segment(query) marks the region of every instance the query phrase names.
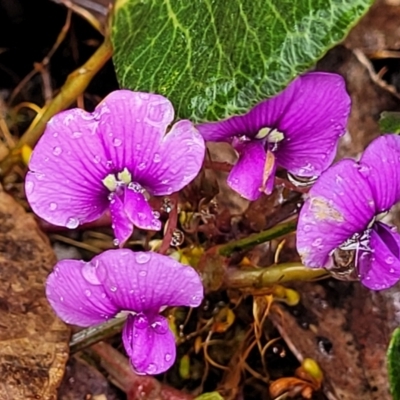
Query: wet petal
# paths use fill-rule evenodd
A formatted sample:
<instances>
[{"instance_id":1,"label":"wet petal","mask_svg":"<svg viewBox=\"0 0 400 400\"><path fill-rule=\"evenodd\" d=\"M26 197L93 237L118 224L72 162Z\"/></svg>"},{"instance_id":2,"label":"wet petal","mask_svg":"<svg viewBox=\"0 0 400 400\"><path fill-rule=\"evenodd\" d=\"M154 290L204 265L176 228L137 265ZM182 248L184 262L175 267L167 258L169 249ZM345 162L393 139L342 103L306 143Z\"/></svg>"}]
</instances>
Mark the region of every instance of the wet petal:
<instances>
[{"instance_id":1,"label":"wet petal","mask_svg":"<svg viewBox=\"0 0 400 400\"><path fill-rule=\"evenodd\" d=\"M311 189L308 197L300 212L297 233L297 249L305 266L316 268L329 266L329 256L332 251L356 233L362 233L374 217L375 205L370 187L365 178L360 171L361 167L355 161L347 159L339 162L323 173Z\"/></svg>"},{"instance_id":2,"label":"wet petal","mask_svg":"<svg viewBox=\"0 0 400 400\"><path fill-rule=\"evenodd\" d=\"M155 215L151 207L142 193L137 189L135 183L127 187L124 191L124 208L127 216L132 223L136 226L142 229L151 230L160 230L162 225L158 218Z\"/></svg>"},{"instance_id":3,"label":"wet petal","mask_svg":"<svg viewBox=\"0 0 400 400\"><path fill-rule=\"evenodd\" d=\"M312 72L299 77L300 82L293 100L278 123L276 127L286 138L280 143L276 153L278 164L293 174L304 177L310 177L318 175L331 164L336 154L338 140L345 132L350 109L350 98L346 91L344 79L340 75L320 72Z\"/></svg>"},{"instance_id":4,"label":"wet petal","mask_svg":"<svg viewBox=\"0 0 400 400\"><path fill-rule=\"evenodd\" d=\"M93 116L80 109L73 109L61 113L52 118L48 123L45 131L34 150L29 165L30 172L27 173L25 188L27 198L33 210L38 216L55 225L76 228L79 224L92 221L100 217L107 208L107 191L100 181L107 175L107 159L103 145L96 133L97 123Z\"/></svg>"},{"instance_id":5,"label":"wet petal","mask_svg":"<svg viewBox=\"0 0 400 400\"><path fill-rule=\"evenodd\" d=\"M109 195L110 201L109 208L111 217L113 232L114 230L115 242L114 240L115 245L123 246L133 233L134 227L133 223L128 216L125 209L124 193L121 195L117 195L113 193Z\"/></svg>"},{"instance_id":6,"label":"wet petal","mask_svg":"<svg viewBox=\"0 0 400 400\"><path fill-rule=\"evenodd\" d=\"M163 373L172 366L176 357L176 346L174 336L168 326L168 322L164 317L158 316L149 318L145 315L139 314L135 316L130 315L123 329L122 335L124 346L129 357L133 367L138 374L148 374L153 375Z\"/></svg>"},{"instance_id":7,"label":"wet petal","mask_svg":"<svg viewBox=\"0 0 400 400\"><path fill-rule=\"evenodd\" d=\"M126 167L132 174L135 182L139 183L147 189L154 195L166 195L179 190L196 177L202 165L205 152L205 144L201 136L190 121L180 121L171 127L168 133L166 132L174 117L174 109L169 100L160 95L121 90L110 93L97 107L96 111L101 117L99 130L109 153L109 157L113 162L116 171L121 171Z\"/></svg>"},{"instance_id":8,"label":"wet petal","mask_svg":"<svg viewBox=\"0 0 400 400\"><path fill-rule=\"evenodd\" d=\"M362 170L363 174L369 182L373 193L377 209L376 210L377 214L388 210L400 200L400 170L399 166L400 156L400 137L393 134L387 134L376 139L371 143L364 152L360 162L364 167Z\"/></svg>"},{"instance_id":9,"label":"wet petal","mask_svg":"<svg viewBox=\"0 0 400 400\"><path fill-rule=\"evenodd\" d=\"M64 322L84 327L103 322L114 316L119 310L110 299L104 290L99 280L101 277L97 276L98 270L98 265L75 260L62 260L57 263L53 271L49 276L46 283L46 295L49 302L56 313Z\"/></svg>"},{"instance_id":10,"label":"wet petal","mask_svg":"<svg viewBox=\"0 0 400 400\"><path fill-rule=\"evenodd\" d=\"M103 282L105 289L109 296L121 309L139 312L151 310L157 313L162 306L184 306L195 307L199 305L203 298L203 287L199 276L193 268L183 265L169 257L151 252L135 252L125 249L107 251L96 257L99 262L104 265L108 272Z\"/></svg>"},{"instance_id":11,"label":"wet petal","mask_svg":"<svg viewBox=\"0 0 400 400\"><path fill-rule=\"evenodd\" d=\"M255 137L262 128L270 127L271 128L276 127L277 122L282 118L290 104L294 99L301 84L299 77L289 84L287 88L274 97L263 101L254 106L249 112L243 115L230 117L222 121L206 123L198 125L197 127L203 137L207 141L229 141L232 137L245 135L250 138Z\"/></svg>"},{"instance_id":12,"label":"wet petal","mask_svg":"<svg viewBox=\"0 0 400 400\"><path fill-rule=\"evenodd\" d=\"M372 290L381 290L389 288L398 282L400 278L400 261L399 257L400 241L400 235L385 224L381 223L376 223L371 232L369 244L372 252L364 252L359 261L359 271L362 284Z\"/></svg>"},{"instance_id":13,"label":"wet petal","mask_svg":"<svg viewBox=\"0 0 400 400\"><path fill-rule=\"evenodd\" d=\"M227 180L228 185L242 196L250 201L258 199L261 195L262 191L261 190L263 183L263 172L266 160L266 153L263 144L259 141L242 143L238 148L239 154L239 159L232 169Z\"/></svg>"}]
</instances>

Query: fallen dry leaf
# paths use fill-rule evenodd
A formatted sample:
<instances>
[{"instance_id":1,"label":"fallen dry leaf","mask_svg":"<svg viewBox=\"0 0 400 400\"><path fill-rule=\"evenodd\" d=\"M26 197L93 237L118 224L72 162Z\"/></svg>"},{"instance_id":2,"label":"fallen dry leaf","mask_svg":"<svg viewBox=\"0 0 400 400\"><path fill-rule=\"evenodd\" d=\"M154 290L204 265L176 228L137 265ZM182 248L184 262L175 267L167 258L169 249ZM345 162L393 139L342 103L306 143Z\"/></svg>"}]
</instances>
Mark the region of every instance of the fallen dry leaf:
<instances>
[{"instance_id":1,"label":"fallen dry leaf","mask_svg":"<svg viewBox=\"0 0 400 400\"><path fill-rule=\"evenodd\" d=\"M10 196L0 189L0 383L0 400L28 400L33 399L52 400L57 398L56 392L62 378L68 355L69 330L53 313L45 297L44 290L44 282L56 260L47 238L39 230L33 216L28 214Z\"/></svg>"}]
</instances>

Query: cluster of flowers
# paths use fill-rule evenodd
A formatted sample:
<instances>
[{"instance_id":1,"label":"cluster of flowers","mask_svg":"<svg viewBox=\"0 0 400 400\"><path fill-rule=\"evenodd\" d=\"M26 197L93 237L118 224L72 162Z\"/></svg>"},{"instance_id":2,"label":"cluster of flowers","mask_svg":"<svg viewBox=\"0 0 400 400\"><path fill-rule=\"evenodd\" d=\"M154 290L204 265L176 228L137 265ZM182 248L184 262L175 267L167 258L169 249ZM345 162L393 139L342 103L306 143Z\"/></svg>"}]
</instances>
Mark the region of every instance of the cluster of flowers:
<instances>
[{"instance_id":1,"label":"cluster of flowers","mask_svg":"<svg viewBox=\"0 0 400 400\"><path fill-rule=\"evenodd\" d=\"M256 200L263 193L270 194L274 187L275 174L278 166L295 176L312 180L320 177L310 191L300 214L297 238L298 249L305 266L330 268L341 263L355 263L364 285L374 289L382 289L394 284L400 277L400 236L391 228L376 219L378 215L390 209L400 198L400 138L393 135L382 136L370 145L359 162L344 159L328 169L335 157L338 140L345 132L351 104L343 80L339 75L314 72L298 77L280 94L257 105L247 114L196 126L186 119L171 126L175 112L170 102L160 95L119 90L109 94L91 114L79 109L65 111L52 118L33 152L26 180L26 194L33 211L48 222L73 229L81 224L96 220L108 210L111 216L117 249L104 252L88 263L74 260L61 260L47 280L46 291L48 299L55 311L65 322L82 326L100 323L123 312L129 314L123 332L123 343L137 373L158 374L169 368L175 360L175 342L167 321L160 313L167 306L198 306L203 298L203 287L199 276L193 268L181 264L169 257L151 252L135 252L122 248L136 227L148 230L161 230L158 212L154 212L148 202L149 196L164 196L180 190L194 179L202 167L205 151L204 141L230 141L240 156L227 178L229 186L247 199Z\"/></svg>"}]
</instances>

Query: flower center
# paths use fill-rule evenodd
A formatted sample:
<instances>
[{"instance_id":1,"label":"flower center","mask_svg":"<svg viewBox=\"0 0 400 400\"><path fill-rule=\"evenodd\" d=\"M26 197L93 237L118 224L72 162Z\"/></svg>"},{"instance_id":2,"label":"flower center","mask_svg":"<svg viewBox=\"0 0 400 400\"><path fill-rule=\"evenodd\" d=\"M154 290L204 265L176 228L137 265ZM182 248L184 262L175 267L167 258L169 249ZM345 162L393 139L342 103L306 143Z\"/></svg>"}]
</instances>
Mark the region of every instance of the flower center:
<instances>
[{"instance_id":1,"label":"flower center","mask_svg":"<svg viewBox=\"0 0 400 400\"><path fill-rule=\"evenodd\" d=\"M358 280L358 273L357 266L362 252L371 252L369 244L371 229L370 224L367 229L360 234L358 232L348 239L332 252L332 255L334 267L330 271L335 278L343 280Z\"/></svg>"},{"instance_id":2,"label":"flower center","mask_svg":"<svg viewBox=\"0 0 400 400\"><path fill-rule=\"evenodd\" d=\"M278 143L282 142L285 138L285 137L284 133L283 133L278 130L274 128L265 127L261 129L255 137L257 139L265 139L268 145L268 150L273 151L274 151L278 148Z\"/></svg>"},{"instance_id":3,"label":"flower center","mask_svg":"<svg viewBox=\"0 0 400 400\"><path fill-rule=\"evenodd\" d=\"M126 167L120 172L116 174L118 175L112 174L110 174L105 177L102 181L102 182L107 189L111 192L115 192L119 187L123 186L127 186L132 183L132 176L131 174Z\"/></svg>"}]
</instances>

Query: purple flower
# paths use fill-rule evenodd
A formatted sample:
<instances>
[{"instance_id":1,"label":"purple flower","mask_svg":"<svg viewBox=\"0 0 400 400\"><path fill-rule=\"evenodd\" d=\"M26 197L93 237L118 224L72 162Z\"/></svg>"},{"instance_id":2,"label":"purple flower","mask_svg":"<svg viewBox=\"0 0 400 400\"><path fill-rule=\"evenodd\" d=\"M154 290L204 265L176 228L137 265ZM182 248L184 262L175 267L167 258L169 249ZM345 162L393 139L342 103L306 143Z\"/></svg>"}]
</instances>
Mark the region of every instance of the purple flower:
<instances>
[{"instance_id":1,"label":"purple flower","mask_svg":"<svg viewBox=\"0 0 400 400\"><path fill-rule=\"evenodd\" d=\"M150 252L133 252L127 249L107 250L87 263L76 260L61 260L47 279L46 291L47 299L59 317L67 323L82 326L89 326L104 322L122 312L129 313L122 335L124 345L133 367L139 374L158 374L168 369L175 362L176 350L174 335L169 328L167 319L158 313L167 306L183 306L198 307L203 299L203 287L199 276L193 268L181 264L170 257Z\"/></svg>"},{"instance_id":2,"label":"purple flower","mask_svg":"<svg viewBox=\"0 0 400 400\"><path fill-rule=\"evenodd\" d=\"M332 162L335 156L338 138L344 134L350 109L350 99L345 89L345 84L342 76L326 73L315 72L306 74L294 80L283 92L272 98L259 103L246 114L229 118L223 121L202 124L197 127L206 141L229 141L233 139L232 143L239 154L239 159L228 176L228 185L248 200L256 200L264 192L269 195L273 190L275 173L278 166L284 168L291 174L307 178L319 176Z\"/></svg>"},{"instance_id":3,"label":"purple flower","mask_svg":"<svg viewBox=\"0 0 400 400\"><path fill-rule=\"evenodd\" d=\"M74 229L80 224L96 220L109 208L116 239L122 245L132 233L134 225L142 229L159 230L162 224L146 200L149 195L168 195L181 189L197 176L203 162L205 147L203 139L190 121L183 120L176 123L166 132L174 117L173 107L167 99L159 95L120 90L111 93L98 105L93 113L88 113L81 109L73 109L60 113L50 120L44 133L35 148L29 164L30 171L26 178L26 194L33 211L42 218L53 224Z\"/></svg>"},{"instance_id":4,"label":"purple flower","mask_svg":"<svg viewBox=\"0 0 400 400\"><path fill-rule=\"evenodd\" d=\"M355 267L363 284L373 290L385 289L395 284L400 278L400 236L395 229L378 220L380 215L388 210L400 200L400 137L393 135L384 135L373 141L365 151L359 162L349 159L342 160L324 172L309 192L309 196L300 213L297 234L297 248L304 264L312 268L322 267L331 268Z\"/></svg>"}]
</instances>

